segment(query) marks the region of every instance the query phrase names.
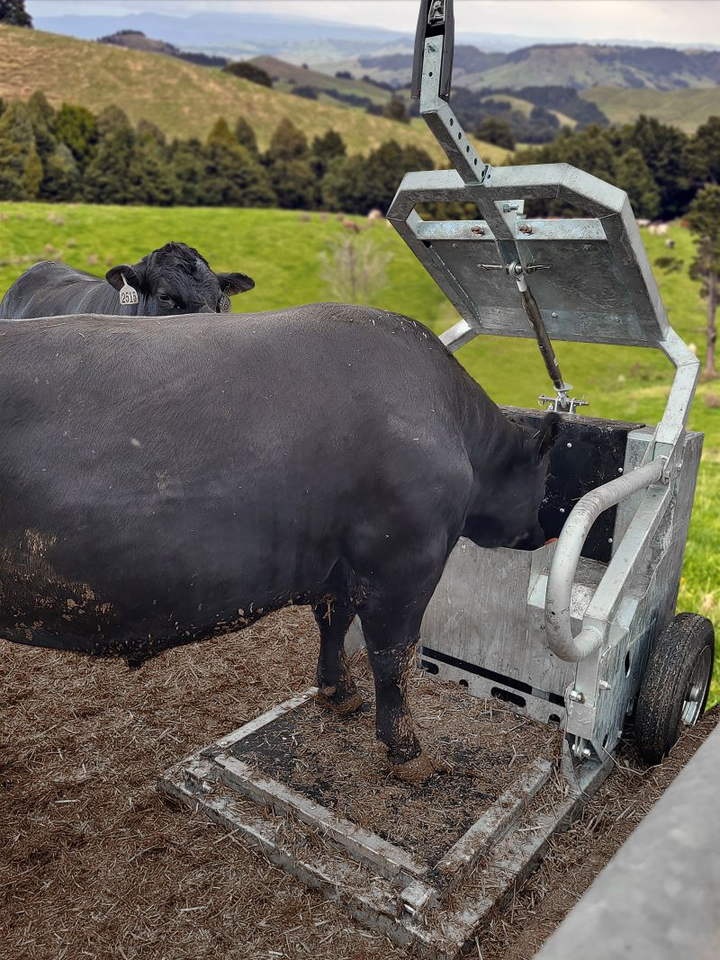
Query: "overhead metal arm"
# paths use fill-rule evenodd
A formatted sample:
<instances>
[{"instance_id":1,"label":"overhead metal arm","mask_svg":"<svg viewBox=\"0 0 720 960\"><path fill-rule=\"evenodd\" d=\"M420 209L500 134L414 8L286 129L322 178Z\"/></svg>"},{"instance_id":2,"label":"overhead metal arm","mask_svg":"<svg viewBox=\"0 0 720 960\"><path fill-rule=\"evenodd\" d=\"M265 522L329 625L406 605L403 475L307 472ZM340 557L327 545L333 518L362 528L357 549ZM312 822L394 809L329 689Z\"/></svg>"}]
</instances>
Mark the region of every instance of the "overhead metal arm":
<instances>
[{"instance_id":1,"label":"overhead metal arm","mask_svg":"<svg viewBox=\"0 0 720 960\"><path fill-rule=\"evenodd\" d=\"M454 29L453 0L421 0L414 54L412 88L412 97L420 100L420 112L453 166L467 184L482 183L489 168L475 150L447 101L450 95L454 48Z\"/></svg>"},{"instance_id":2,"label":"overhead metal arm","mask_svg":"<svg viewBox=\"0 0 720 960\"><path fill-rule=\"evenodd\" d=\"M413 99L420 99L422 86L423 64L427 40L432 37L439 43L442 61L438 94L441 99L447 101L450 95L454 52L454 19L453 0L421 0L415 41L411 94Z\"/></svg>"},{"instance_id":3,"label":"overhead metal arm","mask_svg":"<svg viewBox=\"0 0 720 960\"><path fill-rule=\"evenodd\" d=\"M420 112L465 185L484 185L490 174L490 166L482 161L449 104L454 48L454 23L453 0L421 0L415 43L412 84L412 96L421 101ZM558 396L550 403L555 410L572 411L579 402L568 398L569 385L564 381L542 316L532 291L527 284L526 275L532 268L525 265L516 241L516 222L522 203L500 203L481 194L474 201L493 233L494 241L505 269L516 282L529 323L537 339L544 362ZM461 334L463 342L467 342L469 329Z\"/></svg>"}]
</instances>

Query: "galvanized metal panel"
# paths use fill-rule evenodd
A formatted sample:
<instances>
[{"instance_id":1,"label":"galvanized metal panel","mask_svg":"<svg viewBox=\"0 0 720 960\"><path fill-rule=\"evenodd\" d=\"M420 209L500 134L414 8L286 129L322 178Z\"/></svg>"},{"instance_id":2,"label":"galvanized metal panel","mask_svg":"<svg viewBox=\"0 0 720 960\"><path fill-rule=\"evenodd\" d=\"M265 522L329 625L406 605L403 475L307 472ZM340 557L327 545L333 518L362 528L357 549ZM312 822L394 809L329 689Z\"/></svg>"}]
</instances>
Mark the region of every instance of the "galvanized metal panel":
<instances>
[{"instance_id":1,"label":"galvanized metal panel","mask_svg":"<svg viewBox=\"0 0 720 960\"><path fill-rule=\"evenodd\" d=\"M463 317L479 333L519 337L533 337L514 280L498 267L517 259L525 266L543 266L527 278L551 339L630 345L656 346L669 335L670 326L625 192L565 164L502 168L489 169L483 183L466 183L455 170L406 175L387 216ZM562 197L597 217L557 221L527 220L518 215L525 199ZM475 221L424 222L413 212L416 204L429 201L475 203L483 219Z\"/></svg>"},{"instance_id":2,"label":"galvanized metal panel","mask_svg":"<svg viewBox=\"0 0 720 960\"><path fill-rule=\"evenodd\" d=\"M498 676L495 682L486 676L491 685L514 689L526 699L534 695L531 691L562 697L568 684L575 677L575 667L551 656L544 639L543 613L544 593L539 596L536 617L532 616L534 590L541 577L546 575L554 548L554 543L532 552L500 548L487 551L462 537L449 558L443 575L423 620L421 631L424 658L438 665L439 676L458 677L457 667L450 673L445 658L475 666ZM605 566L583 559L582 570L574 589L573 609L578 625ZM502 684L501 676L516 681L518 685ZM472 673L460 671L470 683Z\"/></svg>"}]
</instances>

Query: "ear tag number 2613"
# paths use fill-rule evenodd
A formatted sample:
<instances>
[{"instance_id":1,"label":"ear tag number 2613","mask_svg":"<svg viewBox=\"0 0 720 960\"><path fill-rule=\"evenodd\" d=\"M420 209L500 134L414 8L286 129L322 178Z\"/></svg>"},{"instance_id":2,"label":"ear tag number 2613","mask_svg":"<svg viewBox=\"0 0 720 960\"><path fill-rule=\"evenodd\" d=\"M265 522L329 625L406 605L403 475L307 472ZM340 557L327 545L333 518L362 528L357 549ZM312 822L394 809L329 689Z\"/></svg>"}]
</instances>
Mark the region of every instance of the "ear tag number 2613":
<instances>
[{"instance_id":1,"label":"ear tag number 2613","mask_svg":"<svg viewBox=\"0 0 720 960\"><path fill-rule=\"evenodd\" d=\"M125 276L121 274L123 285L120 290L119 293L120 304L124 306L127 305L134 305L138 304L139 300L137 292L134 288L127 283Z\"/></svg>"}]
</instances>

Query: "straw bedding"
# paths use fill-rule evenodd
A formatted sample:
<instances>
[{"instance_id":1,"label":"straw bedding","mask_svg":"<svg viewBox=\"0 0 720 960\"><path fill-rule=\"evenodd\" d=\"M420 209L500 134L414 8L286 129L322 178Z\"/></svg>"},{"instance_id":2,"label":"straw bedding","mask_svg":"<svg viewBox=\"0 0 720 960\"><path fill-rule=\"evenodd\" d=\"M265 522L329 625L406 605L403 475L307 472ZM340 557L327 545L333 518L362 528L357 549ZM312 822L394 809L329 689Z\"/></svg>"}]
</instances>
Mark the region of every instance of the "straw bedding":
<instances>
[{"instance_id":1,"label":"straw bedding","mask_svg":"<svg viewBox=\"0 0 720 960\"><path fill-rule=\"evenodd\" d=\"M120 663L0 643L0 940L4 960L78 960L83 957L129 960L199 960L203 958L311 958L334 960L408 957L408 953L350 920L345 913L265 861L237 837L165 799L156 789L157 776L173 763L313 683L318 644L314 621L306 609L289 609L268 617L247 631L168 652L136 672ZM554 841L550 855L529 882L495 918L486 938L467 954L493 960L529 957L657 798L719 718L715 710L681 742L669 762L643 776L635 769L630 748L619 760L622 765L567 833ZM370 790L395 789L368 742L377 776ZM434 735L432 724L420 733L426 740ZM360 717L370 736L370 717ZM327 729L334 719L322 716Z\"/></svg>"}]
</instances>

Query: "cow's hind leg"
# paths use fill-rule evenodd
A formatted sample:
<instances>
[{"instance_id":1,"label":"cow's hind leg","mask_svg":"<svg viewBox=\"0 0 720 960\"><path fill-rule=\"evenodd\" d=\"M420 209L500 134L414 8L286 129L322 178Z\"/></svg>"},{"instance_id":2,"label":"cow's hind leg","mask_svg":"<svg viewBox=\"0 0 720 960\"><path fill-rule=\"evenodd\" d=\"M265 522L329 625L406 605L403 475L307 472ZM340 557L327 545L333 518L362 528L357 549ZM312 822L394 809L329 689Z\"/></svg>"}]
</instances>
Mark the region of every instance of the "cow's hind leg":
<instances>
[{"instance_id":1,"label":"cow's hind leg","mask_svg":"<svg viewBox=\"0 0 720 960\"><path fill-rule=\"evenodd\" d=\"M355 615L355 605L344 594L329 597L313 607L313 611L320 633L320 651L317 669L317 702L342 716L358 710L364 701L350 672L344 649L345 636Z\"/></svg>"},{"instance_id":2,"label":"cow's hind leg","mask_svg":"<svg viewBox=\"0 0 720 960\"><path fill-rule=\"evenodd\" d=\"M416 551L384 571L384 576L367 590L365 601L358 608L375 682L376 700L376 732L378 740L385 746L393 773L401 779L411 782L424 782L437 772L450 772L449 764L424 752L415 734L407 694L408 680L415 667L417 644L423 615L441 575L447 553L447 539L439 538L433 551L431 541L419 546Z\"/></svg>"},{"instance_id":3,"label":"cow's hind leg","mask_svg":"<svg viewBox=\"0 0 720 960\"><path fill-rule=\"evenodd\" d=\"M415 617L410 620L376 622L366 616L363 620L363 628L374 678L376 695L376 736L386 748L392 772L402 780L421 784L437 773L449 772L451 768L448 764L424 751L416 736L407 696L408 679L415 668L419 623Z\"/></svg>"}]
</instances>

